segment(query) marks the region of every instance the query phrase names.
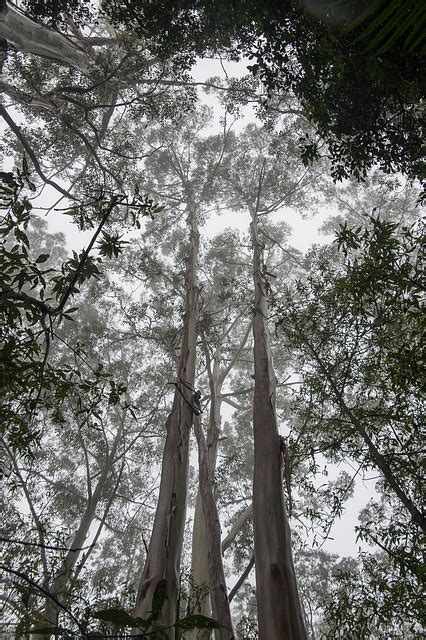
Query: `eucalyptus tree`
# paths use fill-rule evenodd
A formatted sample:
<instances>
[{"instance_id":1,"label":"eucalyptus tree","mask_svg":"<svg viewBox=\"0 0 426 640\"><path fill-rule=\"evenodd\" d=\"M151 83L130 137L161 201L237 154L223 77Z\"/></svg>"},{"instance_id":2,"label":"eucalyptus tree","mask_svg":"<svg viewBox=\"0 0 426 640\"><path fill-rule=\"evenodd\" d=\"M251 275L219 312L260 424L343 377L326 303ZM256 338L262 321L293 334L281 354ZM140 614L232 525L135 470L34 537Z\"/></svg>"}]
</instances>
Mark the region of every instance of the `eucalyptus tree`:
<instances>
[{"instance_id":1,"label":"eucalyptus tree","mask_svg":"<svg viewBox=\"0 0 426 640\"><path fill-rule=\"evenodd\" d=\"M193 104L196 95L179 68L152 56L142 40L127 32L115 30L104 17L91 16L91 22L78 27L70 16L65 16L60 28L52 29L35 22L11 5L5 4L1 25L6 44L1 89L8 100L0 109L0 114L10 130L6 135L8 154L12 148L19 155L25 152L35 180L56 190L58 197L81 201L107 192L122 193L127 191L130 179L129 164L140 161L145 156L140 144L141 132L154 119L175 118ZM9 24L10 19L24 24L21 29Z\"/></svg>"},{"instance_id":2,"label":"eucalyptus tree","mask_svg":"<svg viewBox=\"0 0 426 640\"><path fill-rule=\"evenodd\" d=\"M150 490L155 481L148 473L136 474L132 456L137 456L137 468L152 468L156 453L148 443L156 433L158 417L157 407L161 400L162 391L150 386L158 380L150 375L150 362L143 354L143 349L129 351L126 345L117 346L117 337L113 329L110 305L105 303L105 284L85 296L81 310L71 325L58 328L54 331L55 350L50 355L50 366L68 370L78 382L79 394L62 393L57 395L54 409L49 413L39 408L40 419L45 424L31 458L16 454L8 443L7 434L1 441L11 475L5 487L15 508L19 510L19 501L25 501L29 515L16 531L5 539L9 546L7 557L11 563L5 570L20 571L22 582L33 580L38 585L27 602L28 616L21 616L20 630L40 628L39 636L48 638L57 628L63 609L81 610L81 599L89 596L92 582L90 565L98 565L102 549L113 531L116 541L127 535L128 540L144 531L144 522L154 505L149 500ZM115 582L109 592L97 588L98 597L104 598L113 593L121 595ZM22 554L19 534L33 553L29 564L28 553ZM126 575L126 585L133 584L134 574ZM48 243L48 233L43 240Z\"/></svg>"},{"instance_id":3,"label":"eucalyptus tree","mask_svg":"<svg viewBox=\"0 0 426 640\"><path fill-rule=\"evenodd\" d=\"M92 422L86 435L80 420L71 418L73 411L69 406L59 430L49 425L49 443L54 445L59 454L54 457L42 439L43 453L32 462L26 464L15 455L3 440L2 445L8 454L13 473L12 477L19 490L15 490L15 505L17 499L24 500L31 514L32 523L25 537L31 539L36 531L39 541L39 558L37 563L33 555L33 571L29 572L28 559L24 560L23 569L30 581L32 572L40 586L39 594L34 593L27 607L32 610L31 625L19 625L22 632L31 626L37 636L49 638L58 626L58 620L64 606L75 606L80 596L77 577L82 571L99 539L117 490L120 484L124 466L123 437L123 424L112 437L110 451L104 452L104 457L95 447L101 443L94 443L93 431L96 427ZM12 568L17 566L22 555L16 551L21 542L15 537L9 540L12 552L16 552ZM64 445L63 436L68 445L74 445L81 452L81 456L69 456ZM86 463L87 487L82 481L80 470L85 459ZM99 521L91 545L87 540L97 517ZM106 422L104 426L109 430L112 424ZM44 604L39 598L44 593ZM94 455L96 462L89 464Z\"/></svg>"},{"instance_id":4,"label":"eucalyptus tree","mask_svg":"<svg viewBox=\"0 0 426 640\"><path fill-rule=\"evenodd\" d=\"M222 408L224 388L239 358L244 351L250 335L252 322L250 317L246 282L249 264L241 250L239 235L231 229L227 229L206 243L200 263L200 277L203 301L200 320L200 337L202 348L202 358L205 363L207 382L206 396L208 409L208 424L206 438L208 458L199 469L199 474L205 474L207 465L209 480L205 477L202 483L210 485L212 494L215 484L215 475L222 420ZM210 584L210 577L221 563L208 548L208 532L200 486L196 498L192 536L192 548L191 571L193 591L198 594ZM210 615L209 594L206 592L204 597L198 597L196 610L205 615ZM198 630L196 637L210 637L210 632ZM211 505L207 511L213 510Z\"/></svg>"},{"instance_id":5,"label":"eucalyptus tree","mask_svg":"<svg viewBox=\"0 0 426 640\"><path fill-rule=\"evenodd\" d=\"M3 38L17 48L26 46L59 62L73 65L88 75L108 58L104 51L110 52L128 37L136 47L146 47L150 52L148 65L160 61L182 71L190 68L196 58L211 52L225 54L236 60L243 55L255 61L248 69L265 84L266 95L263 105L267 110L274 101L274 94L291 92L299 101L304 114L315 126L318 136L302 135L299 140L305 162L309 163L323 154L323 141L332 160L332 173L337 181L352 174L363 181L368 170L376 164L387 172L401 171L411 179L422 179L422 160L420 152L422 138L421 83L424 7L420 0L413 0L402 8L395 2L384 17L380 12L381 2L374 4L369 11L363 12L362 3L328 3L319 5L266 2L235 5L230 11L227 2L153 2L144 0L128 3L106 0L102 1L102 22L110 21L107 30L86 34L94 22L94 16L85 2L57 3L27 0L21 6L26 14L25 20L13 6L3 2ZM25 24L27 36L25 43L10 31L11 20ZM50 95L35 96L32 90L22 94L21 100L29 102L41 97L46 106ZM398 20L399 27L388 43L376 45ZM103 77L111 78L117 67L105 65L107 72ZM85 145L92 142L82 130ZM380 29L388 19L390 27ZM370 39L370 47L365 44L365 36ZM15 101L19 94L11 88ZM60 91L59 100L66 98Z\"/></svg>"},{"instance_id":6,"label":"eucalyptus tree","mask_svg":"<svg viewBox=\"0 0 426 640\"><path fill-rule=\"evenodd\" d=\"M257 627L256 606L253 598L254 588L250 576L254 563L252 521L253 515L252 492L253 457L252 416L253 390L253 346L251 338L235 361L222 396L222 404L228 403L233 411L232 416L227 416L222 432L216 476L216 492L221 518L229 527L221 543L227 567L232 566L232 573L239 576L229 595L232 601L237 633L244 637L251 637ZM309 463L311 458L310 447L295 450L294 446L304 425L290 412L289 391L298 381L292 382L297 365L290 353L283 354L278 347L277 338L272 334L271 340L277 378L277 390L276 409L279 432L286 444L280 481L284 488L288 513L293 532L293 550L296 556L295 569L299 576L298 559L311 528L316 536L327 537L334 519L340 514L345 500L351 496L351 479L346 472L341 473L336 481L324 479L320 488L312 477L317 475L318 467L311 469ZM272 299L278 293L280 284L303 273L303 257L287 246L289 231L288 225L267 223L263 219L264 254L269 273ZM234 249L228 258L228 246L233 246L233 235L225 239L219 236L213 240L215 246L218 241L220 249L219 258L226 257L220 272L224 288L219 299L231 299L236 293L246 300L252 294L248 274L251 269L251 238L240 236ZM314 605L309 596L309 589L304 589L301 595L305 619ZM239 345L235 335L223 351L225 359L230 357L229 349ZM241 275L232 275L235 265ZM238 333L243 334L245 328L242 322ZM321 618L322 608L317 614Z\"/></svg>"},{"instance_id":7,"label":"eucalyptus tree","mask_svg":"<svg viewBox=\"0 0 426 640\"><path fill-rule=\"evenodd\" d=\"M66 436L68 441L75 440L81 449L80 460L75 464L74 476L78 478L81 468L85 469L86 490L81 492L79 508L85 507L67 554L49 592L57 598L60 592L67 594L67 585L77 582L91 554L90 562L96 567L100 562L100 550L107 539L107 530L119 544L123 537L146 535L149 528L150 512L155 508L150 496L156 481L146 470L153 468L158 456L153 442L158 438L159 424L163 415L158 409L164 394L164 385L158 384L158 377L151 372L154 355L145 343L134 344L121 341L109 296L109 289L106 283L93 286L82 306L77 320L60 337L64 344L84 345L84 365L100 360L106 375L112 377L113 391L103 402L86 389L84 406L77 406L77 428ZM82 546L89 533L93 534L92 546L76 566L79 553L73 550ZM130 587L134 581L131 566L137 571L134 561L128 563L125 585ZM110 594L121 595L118 585L112 580ZM122 569L115 571L115 580L122 573ZM89 571L86 575L87 582L92 583ZM55 478L53 461L50 476ZM144 468L146 473L136 473L135 464L139 471ZM126 403L120 402L120 394L126 398ZM98 576L102 573L102 564Z\"/></svg>"},{"instance_id":8,"label":"eucalyptus tree","mask_svg":"<svg viewBox=\"0 0 426 640\"><path fill-rule=\"evenodd\" d=\"M276 378L273 367L270 342L268 302L270 273L264 258L265 243L262 234L261 218L286 205L303 204L303 190L319 177L294 161L294 140L291 136L289 126L287 138L275 150L267 133L251 125L230 146L224 173L223 196L231 207L246 211L250 215L251 227L254 311L253 329L254 351L254 388L253 411L254 454L253 503L254 545L259 631L261 637L278 637L284 633L287 638L306 638L293 564L288 519L284 504L282 481L282 455L275 408Z\"/></svg>"},{"instance_id":9,"label":"eucalyptus tree","mask_svg":"<svg viewBox=\"0 0 426 640\"><path fill-rule=\"evenodd\" d=\"M3 341L1 350L2 418L3 425L2 450L6 457L11 492L25 498L30 517L19 518L25 554L17 552L21 544L19 537L11 535L4 540L10 546L9 563L2 566L6 574L17 578L11 585L26 594L22 623L26 629L32 625L55 628L59 609L67 612L65 601L72 597L72 583L91 553L88 549L76 566L96 516L101 520L94 537L99 539L123 472L124 453L135 435L122 425L115 435L109 434L100 413L108 423L114 411L123 416L132 412L131 400L125 396L126 387L99 364L102 348L90 359L76 337L68 341L66 323L71 320L71 300L88 280L100 277L104 257L119 255L122 246L118 238L108 233L105 226L118 202L113 197L105 211L98 201L95 213L92 208L80 212L82 226L86 223L85 213L89 215L89 227L99 222L86 250L66 260L62 234L50 237L42 221L34 216L31 203L24 189L34 190L26 163L18 173L2 173L2 243L0 248L4 267L1 280L1 309ZM87 477L86 496L76 488L76 508L68 513L63 502L61 514L52 506L57 498L63 501L65 485L75 480L84 484L77 468L82 460L86 463ZM87 455L81 459L63 452L70 442ZM47 453L54 442L61 451L55 465L53 452ZM98 239L98 255L95 259L90 253ZM31 616L40 606L43 612L37 620ZM44 500L42 485L53 502ZM28 564L28 549L33 552ZM64 541L65 529L70 540ZM92 454L94 458L93 464L88 463ZM137 222L133 209L131 217ZM118 424L112 419L109 426Z\"/></svg>"},{"instance_id":10,"label":"eucalyptus tree","mask_svg":"<svg viewBox=\"0 0 426 640\"><path fill-rule=\"evenodd\" d=\"M186 215L188 228L179 247L182 262L186 265L182 289L184 298L183 325L178 348L177 372L174 382L174 394L172 410L166 422L167 431L164 449L159 498L152 532L137 598L135 612L138 617L146 617L156 606L153 599L159 584L164 583L167 599L159 619L168 629L167 633L174 634L174 628L170 628L176 621L176 607L180 558L184 531L186 506L189 445L189 436L195 409L195 380L199 309L199 289L197 271L199 244L199 221L207 202L212 196L215 180L227 141L227 129L223 135L203 139L202 131L206 126L210 116L206 109L182 119L179 127L163 127L150 134L149 142L155 146L161 145L161 150L146 161L143 185L149 185L150 192L168 204L179 217Z\"/></svg>"},{"instance_id":11,"label":"eucalyptus tree","mask_svg":"<svg viewBox=\"0 0 426 640\"><path fill-rule=\"evenodd\" d=\"M329 202L334 204L338 211L338 215L333 215L323 224L322 231L329 234L333 234L339 230L339 225L346 222L353 227L364 226L367 217L373 213L385 219L398 224L399 229L416 221L419 216L419 201L421 194L418 185L414 186L400 175L396 176L382 173L379 169L370 172L366 181L361 184L353 180L348 181L338 189L332 189L329 194Z\"/></svg>"}]
</instances>

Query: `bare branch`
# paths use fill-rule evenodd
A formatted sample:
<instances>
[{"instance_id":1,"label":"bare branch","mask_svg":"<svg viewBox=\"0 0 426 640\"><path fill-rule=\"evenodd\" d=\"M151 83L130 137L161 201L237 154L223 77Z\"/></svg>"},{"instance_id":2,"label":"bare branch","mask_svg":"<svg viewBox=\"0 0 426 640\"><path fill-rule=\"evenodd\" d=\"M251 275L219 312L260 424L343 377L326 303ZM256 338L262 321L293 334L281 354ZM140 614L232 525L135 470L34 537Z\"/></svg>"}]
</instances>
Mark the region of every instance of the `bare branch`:
<instances>
[{"instance_id":1,"label":"bare branch","mask_svg":"<svg viewBox=\"0 0 426 640\"><path fill-rule=\"evenodd\" d=\"M74 200L73 196L65 189L64 189L57 183L49 178L45 175L35 154L31 146L28 142L18 125L14 121L4 107L0 104L0 114L15 134L24 148L30 158L39 177L47 184L53 187L63 195L71 200Z\"/></svg>"},{"instance_id":2,"label":"bare branch","mask_svg":"<svg viewBox=\"0 0 426 640\"><path fill-rule=\"evenodd\" d=\"M237 582L232 589L229 594L229 602L231 602L234 597L248 576L255 562L255 558L253 554L247 566L244 570Z\"/></svg>"},{"instance_id":3,"label":"bare branch","mask_svg":"<svg viewBox=\"0 0 426 640\"><path fill-rule=\"evenodd\" d=\"M237 535L244 525L248 519L252 517L253 509L252 502L240 515L232 526L230 530L226 536L223 540L221 544L222 550L222 554L228 549L235 539Z\"/></svg>"}]
</instances>

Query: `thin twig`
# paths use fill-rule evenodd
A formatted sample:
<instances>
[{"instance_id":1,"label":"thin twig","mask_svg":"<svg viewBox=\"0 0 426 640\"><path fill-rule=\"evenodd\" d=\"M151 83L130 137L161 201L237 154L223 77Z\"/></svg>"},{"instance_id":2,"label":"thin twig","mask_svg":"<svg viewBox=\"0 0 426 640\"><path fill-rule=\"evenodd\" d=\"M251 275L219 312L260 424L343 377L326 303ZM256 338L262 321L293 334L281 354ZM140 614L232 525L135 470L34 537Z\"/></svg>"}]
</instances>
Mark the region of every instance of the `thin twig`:
<instances>
[{"instance_id":1,"label":"thin twig","mask_svg":"<svg viewBox=\"0 0 426 640\"><path fill-rule=\"evenodd\" d=\"M41 547L45 549L51 550L64 551L80 551L92 548L95 544L88 545L84 547L71 549L71 548L63 546L56 546L31 542L0 536L0 542L7 542L19 544L27 546L36 547Z\"/></svg>"}]
</instances>

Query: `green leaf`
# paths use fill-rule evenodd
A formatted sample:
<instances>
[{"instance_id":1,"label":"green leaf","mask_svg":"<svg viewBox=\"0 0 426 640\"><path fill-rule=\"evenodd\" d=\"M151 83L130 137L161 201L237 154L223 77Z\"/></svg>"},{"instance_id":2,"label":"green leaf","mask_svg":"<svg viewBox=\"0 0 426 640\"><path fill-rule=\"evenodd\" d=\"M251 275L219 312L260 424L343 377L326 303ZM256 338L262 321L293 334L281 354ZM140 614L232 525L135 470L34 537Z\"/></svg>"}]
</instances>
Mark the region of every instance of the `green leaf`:
<instances>
[{"instance_id":1,"label":"green leaf","mask_svg":"<svg viewBox=\"0 0 426 640\"><path fill-rule=\"evenodd\" d=\"M40 254L37 258L35 262L38 264L46 262L48 259L50 254Z\"/></svg>"},{"instance_id":2,"label":"green leaf","mask_svg":"<svg viewBox=\"0 0 426 640\"><path fill-rule=\"evenodd\" d=\"M183 618L178 621L177 625L181 631L184 630L184 631L194 629L218 629L222 627L216 620L200 614L192 614Z\"/></svg>"},{"instance_id":3,"label":"green leaf","mask_svg":"<svg viewBox=\"0 0 426 640\"><path fill-rule=\"evenodd\" d=\"M132 616L123 609L115 608L101 610L93 613L91 616L104 622L113 624L119 627L136 627L142 629L147 629L151 624L152 618L144 619Z\"/></svg>"},{"instance_id":4,"label":"green leaf","mask_svg":"<svg viewBox=\"0 0 426 640\"><path fill-rule=\"evenodd\" d=\"M93 617L102 621L105 622L111 623L117 626L124 627L131 627L135 626L136 619L129 614L124 610L117 608L111 608L98 611L92 614Z\"/></svg>"},{"instance_id":5,"label":"green leaf","mask_svg":"<svg viewBox=\"0 0 426 640\"><path fill-rule=\"evenodd\" d=\"M15 237L20 241L24 243L28 248L29 246L29 240L27 236L23 231L18 228L16 228L14 232Z\"/></svg>"}]
</instances>

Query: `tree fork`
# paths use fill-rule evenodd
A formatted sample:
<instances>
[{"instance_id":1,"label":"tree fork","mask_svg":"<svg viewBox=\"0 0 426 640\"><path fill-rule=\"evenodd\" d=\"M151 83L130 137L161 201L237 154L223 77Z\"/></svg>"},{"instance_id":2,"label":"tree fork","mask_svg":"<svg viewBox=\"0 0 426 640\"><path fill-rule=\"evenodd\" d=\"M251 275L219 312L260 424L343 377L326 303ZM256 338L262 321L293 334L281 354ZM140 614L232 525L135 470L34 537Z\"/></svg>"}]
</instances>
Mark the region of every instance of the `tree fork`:
<instances>
[{"instance_id":1,"label":"tree fork","mask_svg":"<svg viewBox=\"0 0 426 640\"><path fill-rule=\"evenodd\" d=\"M221 359L219 346L216 350L213 365L211 361L207 345L203 338L204 351L208 365L210 396L210 403L209 422L207 438L207 452L210 475L213 479L216 466L217 449L221 418L220 412L221 406L220 392L222 384L220 376L220 365ZM199 486L197 493L194 517L192 545L191 571L195 586L202 589L208 584L210 575L208 557L208 532L203 507L203 501L201 493L201 486ZM199 603L198 613L207 616L211 616L210 594L206 593ZM198 629L188 633L188 640L209 640L211 635L209 630ZM201 464L199 472L201 475Z\"/></svg>"}]
</instances>

